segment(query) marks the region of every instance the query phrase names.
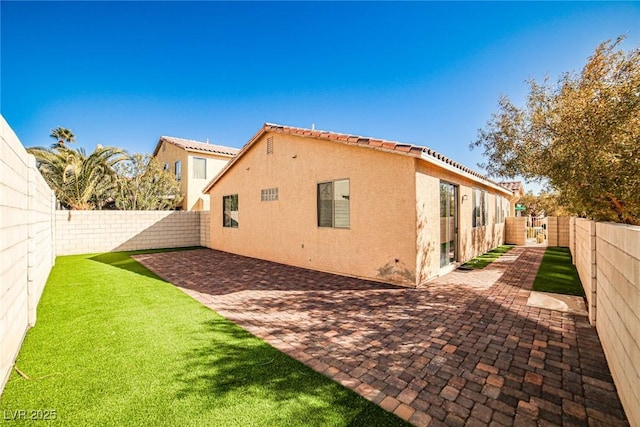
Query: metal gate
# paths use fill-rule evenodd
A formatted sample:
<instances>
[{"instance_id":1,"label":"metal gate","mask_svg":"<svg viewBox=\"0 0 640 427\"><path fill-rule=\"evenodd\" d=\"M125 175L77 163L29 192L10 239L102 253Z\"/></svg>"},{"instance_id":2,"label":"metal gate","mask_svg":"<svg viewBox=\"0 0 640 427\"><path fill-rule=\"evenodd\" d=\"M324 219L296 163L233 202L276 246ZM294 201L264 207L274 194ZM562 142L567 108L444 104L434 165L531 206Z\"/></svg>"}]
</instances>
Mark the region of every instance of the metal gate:
<instances>
[{"instance_id":1,"label":"metal gate","mask_svg":"<svg viewBox=\"0 0 640 427\"><path fill-rule=\"evenodd\" d=\"M526 217L526 225L525 229L526 237L525 235L527 245L540 245L547 246L547 236L548 230L546 217L541 218L537 217Z\"/></svg>"}]
</instances>

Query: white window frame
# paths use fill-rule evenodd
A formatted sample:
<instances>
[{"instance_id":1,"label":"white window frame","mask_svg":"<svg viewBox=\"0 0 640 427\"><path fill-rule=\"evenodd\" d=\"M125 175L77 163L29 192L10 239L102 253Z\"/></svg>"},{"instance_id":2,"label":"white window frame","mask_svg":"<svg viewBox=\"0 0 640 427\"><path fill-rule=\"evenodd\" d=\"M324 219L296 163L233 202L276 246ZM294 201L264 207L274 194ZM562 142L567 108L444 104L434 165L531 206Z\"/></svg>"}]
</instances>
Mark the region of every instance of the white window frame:
<instances>
[{"instance_id":1,"label":"white window frame","mask_svg":"<svg viewBox=\"0 0 640 427\"><path fill-rule=\"evenodd\" d=\"M174 163L174 170L177 182L181 180L181 161L179 160Z\"/></svg>"},{"instance_id":2,"label":"white window frame","mask_svg":"<svg viewBox=\"0 0 640 427\"><path fill-rule=\"evenodd\" d=\"M348 178L329 181L318 182L316 186L317 198L317 227L322 228L333 228L350 229L351 222L350 219L350 181ZM342 195L342 199L335 199L338 197L335 192L336 184L343 184L347 183L347 195ZM327 186L330 185L330 198L321 199L321 186ZM328 202L330 202L330 224L327 222L328 218L322 216L327 209ZM345 209L346 206L346 223L344 217L336 215L340 209ZM339 207L337 202L341 202ZM325 206L321 205L324 201Z\"/></svg>"},{"instance_id":3,"label":"white window frame","mask_svg":"<svg viewBox=\"0 0 640 427\"><path fill-rule=\"evenodd\" d=\"M192 173L192 177L195 179L207 179L207 159L205 158L197 157L193 157L192 160L192 168L193 172ZM203 171L205 175L201 177L197 177L196 174L197 170L198 170L196 166L196 161L203 161L204 165L203 164L204 167Z\"/></svg>"},{"instance_id":4,"label":"white window frame","mask_svg":"<svg viewBox=\"0 0 640 427\"><path fill-rule=\"evenodd\" d=\"M223 221L223 228L239 228L239 205L238 194L223 195L222 199ZM235 210L228 206L227 199L233 204L233 200L235 197Z\"/></svg>"}]
</instances>

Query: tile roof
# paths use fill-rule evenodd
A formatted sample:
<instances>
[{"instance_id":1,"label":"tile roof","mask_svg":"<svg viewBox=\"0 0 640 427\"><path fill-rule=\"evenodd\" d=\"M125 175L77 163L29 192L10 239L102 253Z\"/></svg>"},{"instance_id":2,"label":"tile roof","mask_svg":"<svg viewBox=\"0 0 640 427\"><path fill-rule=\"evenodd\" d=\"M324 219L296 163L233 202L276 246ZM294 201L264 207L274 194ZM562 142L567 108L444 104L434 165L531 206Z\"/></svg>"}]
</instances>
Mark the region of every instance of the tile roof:
<instances>
[{"instance_id":1,"label":"tile roof","mask_svg":"<svg viewBox=\"0 0 640 427\"><path fill-rule=\"evenodd\" d=\"M154 152L154 156L156 155L162 142L166 142L174 145L189 151L194 151L198 152L215 154L225 156L235 156L240 150L236 148L211 144L208 143L191 140L174 137L165 136L161 136L158 144Z\"/></svg>"},{"instance_id":2,"label":"tile roof","mask_svg":"<svg viewBox=\"0 0 640 427\"><path fill-rule=\"evenodd\" d=\"M499 186L500 185L509 190L515 192L523 191L524 187L521 181L505 181L503 182L499 182Z\"/></svg>"},{"instance_id":3,"label":"tile roof","mask_svg":"<svg viewBox=\"0 0 640 427\"><path fill-rule=\"evenodd\" d=\"M266 122L261 131L269 131L288 134L306 136L321 139L331 140L354 145L360 145L394 152L419 158L430 157L483 180L493 182L486 177L478 172L459 163L427 147L368 137L338 133L327 131L294 127L268 123Z\"/></svg>"},{"instance_id":4,"label":"tile roof","mask_svg":"<svg viewBox=\"0 0 640 427\"><path fill-rule=\"evenodd\" d=\"M238 155L228 163L210 183L205 187L204 192L208 191L222 175L231 168L237 159L257 140L265 133L269 132L294 135L365 147L413 157L433 162L446 168L457 169L459 173L468 174L497 188L501 188L510 191L494 182L478 172L459 163L427 147L420 146L381 139L314 129L310 129L269 123L265 123L261 129L245 144Z\"/></svg>"}]
</instances>

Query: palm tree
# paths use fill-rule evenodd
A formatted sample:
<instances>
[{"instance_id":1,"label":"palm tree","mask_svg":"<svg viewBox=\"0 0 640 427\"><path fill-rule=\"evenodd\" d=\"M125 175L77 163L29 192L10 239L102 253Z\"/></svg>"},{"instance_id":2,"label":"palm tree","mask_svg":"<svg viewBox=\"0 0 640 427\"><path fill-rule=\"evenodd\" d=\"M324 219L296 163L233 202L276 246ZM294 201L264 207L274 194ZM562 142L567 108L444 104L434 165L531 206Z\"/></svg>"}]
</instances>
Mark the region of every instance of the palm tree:
<instances>
[{"instance_id":1,"label":"palm tree","mask_svg":"<svg viewBox=\"0 0 640 427\"><path fill-rule=\"evenodd\" d=\"M54 191L59 201L69 209L82 210L100 208L106 203L110 191L115 188L117 178L114 169L115 165L129 158L125 151L118 148L97 146L93 153L88 156L82 147L76 150L66 147L62 142L50 148L36 147L27 150L36 157L39 169L48 184Z\"/></svg>"},{"instance_id":2,"label":"palm tree","mask_svg":"<svg viewBox=\"0 0 640 427\"><path fill-rule=\"evenodd\" d=\"M75 142L75 136L70 129L59 126L56 128L51 130L50 137L55 139L58 142L54 146L58 144L64 146L65 143L71 143Z\"/></svg>"}]
</instances>

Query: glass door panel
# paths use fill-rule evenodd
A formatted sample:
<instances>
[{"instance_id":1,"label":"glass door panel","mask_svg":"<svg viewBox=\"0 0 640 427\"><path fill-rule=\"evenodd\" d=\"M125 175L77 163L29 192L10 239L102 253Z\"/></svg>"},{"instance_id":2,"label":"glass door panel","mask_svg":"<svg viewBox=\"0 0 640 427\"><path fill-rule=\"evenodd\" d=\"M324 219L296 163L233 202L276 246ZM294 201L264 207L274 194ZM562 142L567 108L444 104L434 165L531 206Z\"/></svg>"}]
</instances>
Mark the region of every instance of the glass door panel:
<instances>
[{"instance_id":1,"label":"glass door panel","mask_svg":"<svg viewBox=\"0 0 640 427\"><path fill-rule=\"evenodd\" d=\"M457 197L458 187L452 184L444 182L440 182L440 266L444 267L456 261L457 257L457 228L458 220Z\"/></svg>"}]
</instances>

